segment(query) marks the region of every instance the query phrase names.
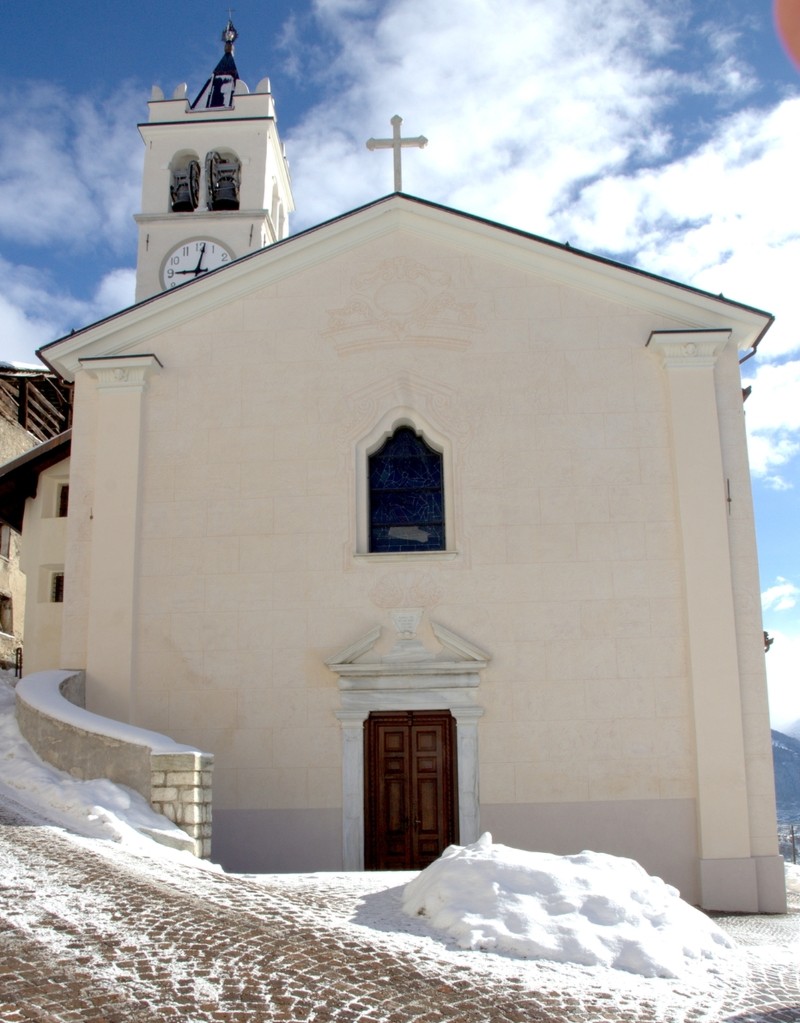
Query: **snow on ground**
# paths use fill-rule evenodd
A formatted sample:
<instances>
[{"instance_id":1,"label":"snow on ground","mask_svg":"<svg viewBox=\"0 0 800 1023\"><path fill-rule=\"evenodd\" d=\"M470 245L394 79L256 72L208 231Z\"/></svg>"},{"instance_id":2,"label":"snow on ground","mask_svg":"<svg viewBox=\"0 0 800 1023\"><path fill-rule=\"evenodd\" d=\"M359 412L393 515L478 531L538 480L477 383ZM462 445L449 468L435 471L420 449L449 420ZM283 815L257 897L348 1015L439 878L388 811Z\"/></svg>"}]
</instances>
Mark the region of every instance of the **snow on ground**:
<instances>
[{"instance_id":1,"label":"snow on ground","mask_svg":"<svg viewBox=\"0 0 800 1023\"><path fill-rule=\"evenodd\" d=\"M155 813L145 799L133 790L104 779L82 781L44 762L33 750L20 734L14 711L15 697L12 675L0 672L0 791L4 790L18 802L62 826L87 837L103 839L124 844L132 850L150 853L156 852L154 842L139 831L145 828L179 839L185 834L162 815ZM196 863L191 854L165 849L164 854L178 855Z\"/></svg>"},{"instance_id":2,"label":"snow on ground","mask_svg":"<svg viewBox=\"0 0 800 1023\"><path fill-rule=\"evenodd\" d=\"M520 957L616 968L648 976L679 977L685 970L687 960L714 960L734 943L709 918L683 901L675 888L650 875L634 860L587 851L569 857L519 850L494 843L487 832L475 843L466 847L452 846L405 888L403 911L428 917L434 927L453 937L461 948L495 950Z\"/></svg>"},{"instance_id":3,"label":"snow on ground","mask_svg":"<svg viewBox=\"0 0 800 1023\"><path fill-rule=\"evenodd\" d=\"M650 876L636 862L588 851L568 858L516 850L492 843L488 834L472 846L452 848L422 873L392 873L280 875L283 888L315 892L315 916L333 926L368 930L380 944L418 958L421 966L467 957L469 968L505 976L525 969L525 960L535 960L559 985L563 970L571 971L569 983L576 984L575 968L587 972L586 981L622 991L639 975L639 983L686 983L697 989L736 970L736 955L724 934L703 914L684 903L673 888ZM175 826L155 813L138 793L105 780L79 781L43 762L22 738L15 720L13 678L0 678L0 792L68 830L97 841L97 851L118 849L154 859L217 868L149 840L137 830L142 827L167 830ZM800 888L800 867L787 867L788 882Z\"/></svg>"}]
</instances>

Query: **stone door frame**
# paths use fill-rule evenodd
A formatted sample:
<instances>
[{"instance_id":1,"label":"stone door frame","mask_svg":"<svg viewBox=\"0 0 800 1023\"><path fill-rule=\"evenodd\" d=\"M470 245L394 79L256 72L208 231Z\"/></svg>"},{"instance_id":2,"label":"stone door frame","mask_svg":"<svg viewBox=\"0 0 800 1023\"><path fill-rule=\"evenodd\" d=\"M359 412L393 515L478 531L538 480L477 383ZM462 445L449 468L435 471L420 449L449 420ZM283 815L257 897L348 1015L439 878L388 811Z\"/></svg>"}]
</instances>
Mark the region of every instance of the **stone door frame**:
<instances>
[{"instance_id":1,"label":"stone door frame","mask_svg":"<svg viewBox=\"0 0 800 1023\"><path fill-rule=\"evenodd\" d=\"M488 655L443 627L431 622L436 637L453 659L437 660L433 654L420 658L419 649L409 651L408 660L403 656L402 641L393 650L393 656L369 664L358 659L368 652L381 636L380 626L325 663L338 675L342 706L336 715L342 726L343 864L345 870L364 870L364 724L371 711L449 710L456 722L456 764L460 843L467 844L476 841L480 834L479 793L478 722L484 711L477 701L480 684L480 670L486 666Z\"/></svg>"}]
</instances>

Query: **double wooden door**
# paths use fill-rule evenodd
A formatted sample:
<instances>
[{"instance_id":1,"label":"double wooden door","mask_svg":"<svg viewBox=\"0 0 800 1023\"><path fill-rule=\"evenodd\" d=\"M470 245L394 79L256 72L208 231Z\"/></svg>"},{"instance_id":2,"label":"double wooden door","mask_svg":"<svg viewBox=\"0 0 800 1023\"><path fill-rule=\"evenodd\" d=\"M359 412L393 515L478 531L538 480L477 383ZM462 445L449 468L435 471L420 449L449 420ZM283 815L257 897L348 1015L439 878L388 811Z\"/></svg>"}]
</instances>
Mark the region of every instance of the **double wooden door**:
<instances>
[{"instance_id":1,"label":"double wooden door","mask_svg":"<svg viewBox=\"0 0 800 1023\"><path fill-rule=\"evenodd\" d=\"M422 869L438 857L447 845L458 841L455 747L455 722L449 711L412 711L408 712L372 712L365 725L365 864L367 869L384 870Z\"/></svg>"}]
</instances>

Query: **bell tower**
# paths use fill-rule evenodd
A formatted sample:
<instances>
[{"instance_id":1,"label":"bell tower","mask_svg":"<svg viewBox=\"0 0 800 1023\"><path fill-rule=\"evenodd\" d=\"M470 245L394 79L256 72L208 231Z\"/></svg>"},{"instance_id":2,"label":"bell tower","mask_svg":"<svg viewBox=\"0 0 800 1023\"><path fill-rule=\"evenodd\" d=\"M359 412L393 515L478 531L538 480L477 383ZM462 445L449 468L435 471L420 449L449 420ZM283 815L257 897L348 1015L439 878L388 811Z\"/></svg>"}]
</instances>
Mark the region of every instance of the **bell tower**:
<instances>
[{"instance_id":1,"label":"bell tower","mask_svg":"<svg viewBox=\"0 0 800 1023\"><path fill-rule=\"evenodd\" d=\"M188 103L186 84L179 85L169 100L158 86L152 87L148 122L138 126L146 147L143 176L141 211L135 217L139 229L135 299L139 301L193 279L288 235L288 215L294 208L288 164L277 130L275 106L268 77L261 80L252 94L239 77L234 58L235 29L230 19L222 35L224 54L196 99Z\"/></svg>"}]
</instances>

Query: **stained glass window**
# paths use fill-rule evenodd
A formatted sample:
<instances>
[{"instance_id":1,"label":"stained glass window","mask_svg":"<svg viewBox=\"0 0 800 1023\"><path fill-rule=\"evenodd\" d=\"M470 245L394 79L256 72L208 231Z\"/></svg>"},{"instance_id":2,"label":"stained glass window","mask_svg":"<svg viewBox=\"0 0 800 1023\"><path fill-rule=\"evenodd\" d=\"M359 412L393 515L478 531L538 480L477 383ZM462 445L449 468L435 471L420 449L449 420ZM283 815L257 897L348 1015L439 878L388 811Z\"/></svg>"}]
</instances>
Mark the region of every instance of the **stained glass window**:
<instances>
[{"instance_id":1,"label":"stained glass window","mask_svg":"<svg viewBox=\"0 0 800 1023\"><path fill-rule=\"evenodd\" d=\"M441 454L435 451L409 427L401 427L369 458L370 530L370 552L397 552L445 549L443 470Z\"/></svg>"}]
</instances>

